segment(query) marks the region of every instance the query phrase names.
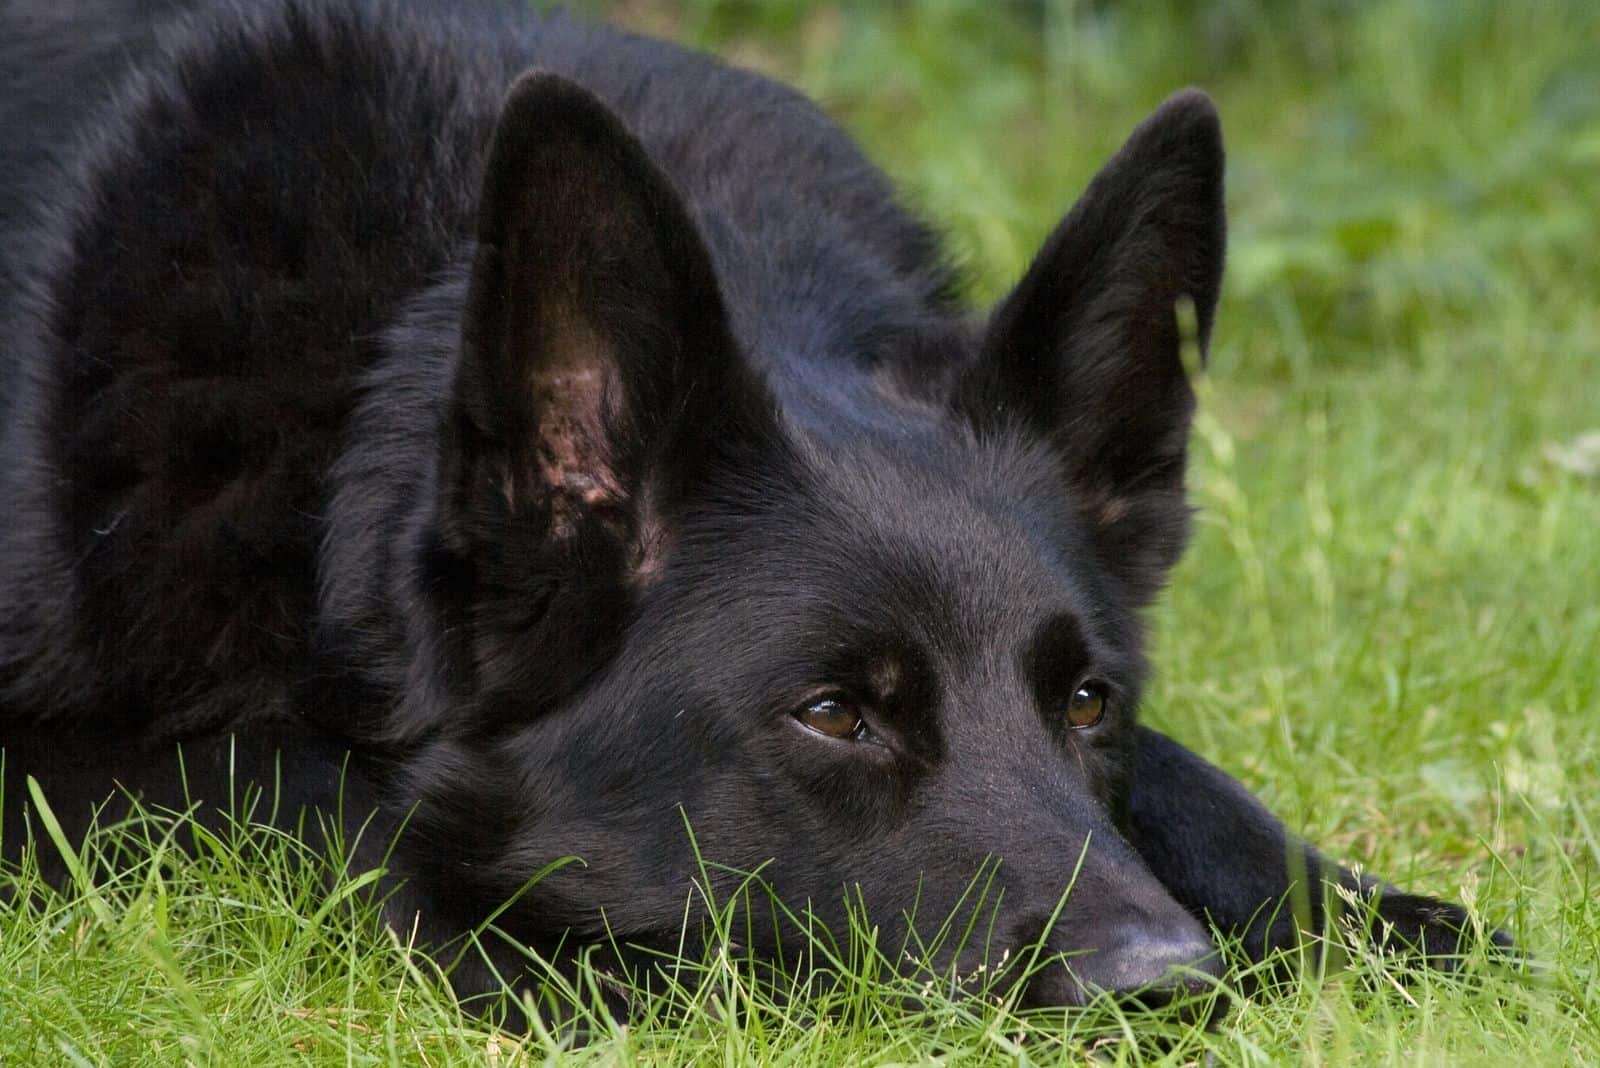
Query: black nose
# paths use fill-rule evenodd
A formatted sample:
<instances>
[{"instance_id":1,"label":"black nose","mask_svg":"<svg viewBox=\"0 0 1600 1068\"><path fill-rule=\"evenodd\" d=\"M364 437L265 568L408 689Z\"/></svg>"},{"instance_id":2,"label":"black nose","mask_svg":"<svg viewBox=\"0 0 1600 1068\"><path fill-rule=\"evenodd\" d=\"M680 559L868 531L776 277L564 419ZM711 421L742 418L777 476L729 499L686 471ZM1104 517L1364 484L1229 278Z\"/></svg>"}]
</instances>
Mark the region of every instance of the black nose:
<instances>
[{"instance_id":1,"label":"black nose","mask_svg":"<svg viewBox=\"0 0 1600 1068\"><path fill-rule=\"evenodd\" d=\"M1070 953L1063 962L1042 969L1029 979L1022 999L1025 1006L1038 1007L1085 1004L1107 996L1125 1007L1155 1009L1182 1003L1186 1015L1210 1014L1211 1019L1225 1007L1221 999L1205 999L1222 977L1222 964L1217 949L1195 923L1193 931L1159 932L1132 926L1103 934L1098 948Z\"/></svg>"},{"instance_id":2,"label":"black nose","mask_svg":"<svg viewBox=\"0 0 1600 1068\"><path fill-rule=\"evenodd\" d=\"M1219 954L1211 940L1186 933L1175 936L1148 933L1135 930L1124 933L1102 948L1067 959L1066 968L1088 999L1107 994L1124 1003L1155 1009L1176 1001L1198 997L1212 990L1223 973Z\"/></svg>"}]
</instances>

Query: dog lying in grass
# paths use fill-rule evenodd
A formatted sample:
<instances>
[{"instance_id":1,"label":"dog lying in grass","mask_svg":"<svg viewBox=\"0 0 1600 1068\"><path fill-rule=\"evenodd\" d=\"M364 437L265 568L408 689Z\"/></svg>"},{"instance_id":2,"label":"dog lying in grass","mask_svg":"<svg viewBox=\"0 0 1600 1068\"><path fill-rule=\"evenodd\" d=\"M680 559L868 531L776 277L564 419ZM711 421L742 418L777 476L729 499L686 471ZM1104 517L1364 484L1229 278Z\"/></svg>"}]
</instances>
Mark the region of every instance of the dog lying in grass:
<instances>
[{"instance_id":1,"label":"dog lying in grass","mask_svg":"<svg viewBox=\"0 0 1600 1068\"><path fill-rule=\"evenodd\" d=\"M157 805L221 800L233 776L278 784L282 811L336 807L390 841L395 922L444 946L492 916L513 942L558 961L600 944L624 956L677 946L701 858L761 877L779 899L836 928L856 898L888 938L920 916L960 914L975 874L990 870L984 938L950 948L943 964L966 975L1039 946L1053 956L1016 991L1022 1005L1075 1005L1105 993L1153 1005L1208 987L1222 973L1209 923L1261 958L1323 928L1339 887L1378 942L1450 968L1473 934L1460 906L1405 893L1324 861L1218 768L1136 721L1146 669L1141 618L1186 544L1185 454L1193 397L1181 352L1209 338L1224 262L1223 149L1217 114L1201 92L1178 92L1131 133L995 309L973 316L935 240L840 128L789 88L655 40L486 6L278 0L266 4L24 3L0 15L0 214L5 404L0 551L0 743L6 752L8 844L29 816L16 784L31 775L74 834L117 785ZM750 950L774 958L799 936L792 923L752 913ZM490 957L453 973L463 995L495 989L518 961Z\"/></svg>"}]
</instances>

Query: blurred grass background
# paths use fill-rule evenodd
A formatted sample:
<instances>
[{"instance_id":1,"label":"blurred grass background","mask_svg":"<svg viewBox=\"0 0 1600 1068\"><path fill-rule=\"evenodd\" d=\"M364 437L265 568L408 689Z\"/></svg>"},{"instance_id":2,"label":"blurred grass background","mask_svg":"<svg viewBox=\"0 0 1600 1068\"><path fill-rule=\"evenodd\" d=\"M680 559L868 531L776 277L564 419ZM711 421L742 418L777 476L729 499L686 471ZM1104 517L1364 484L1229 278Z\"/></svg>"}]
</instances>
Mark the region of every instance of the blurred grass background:
<instances>
[{"instance_id":1,"label":"blurred grass background","mask_svg":"<svg viewBox=\"0 0 1600 1068\"><path fill-rule=\"evenodd\" d=\"M1167 92L1194 83L1215 96L1229 145L1230 264L1195 440L1196 542L1157 613L1156 681L1145 716L1240 776L1286 819L1337 854L1417 889L1466 900L1533 953L1537 967L1460 982L1410 976L1374 960L1239 1003L1218 1029L1155 1044L1114 1040L1119 1025L1088 1033L953 1004L911 1022L892 1000L853 986L838 1017L738 999L737 983L666 1024L648 1017L565 1056L609 1063L1081 1063L1089 1040L1098 1063L1600 1064L1600 374L1600 4L1585 0L1502 4L1473 0L1215 0L1206 3L1039 0L801 3L790 0L586 0L579 11L689 43L800 85L855 131L919 212L945 230L978 305L1000 296L1100 163ZM377 928L354 877L332 893L287 871L294 846L278 841L203 849L197 862L1 914L0 1047L3 1063L518 1063L557 1055L555 1040L515 1043L462 1016L430 973Z\"/></svg>"}]
</instances>

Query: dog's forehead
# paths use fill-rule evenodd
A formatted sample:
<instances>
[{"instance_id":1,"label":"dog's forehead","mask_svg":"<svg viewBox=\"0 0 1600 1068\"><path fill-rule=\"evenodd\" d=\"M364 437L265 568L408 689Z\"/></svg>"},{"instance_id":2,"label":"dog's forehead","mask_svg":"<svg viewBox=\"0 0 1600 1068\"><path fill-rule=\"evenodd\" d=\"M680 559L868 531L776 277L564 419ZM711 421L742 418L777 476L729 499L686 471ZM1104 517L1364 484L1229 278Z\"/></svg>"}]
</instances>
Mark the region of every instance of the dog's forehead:
<instances>
[{"instance_id":1,"label":"dog's forehead","mask_svg":"<svg viewBox=\"0 0 1600 1068\"><path fill-rule=\"evenodd\" d=\"M748 605L751 631L776 630L815 643L909 643L943 659L988 654L1013 657L1051 620L1082 617L1079 628L1090 632L1097 601L1092 569L1076 565L1080 537L1050 475L1049 460L1022 449L904 436L894 439L859 439L804 449L786 487L757 504L758 520L732 528L721 524L717 542L705 546L718 565L699 568L706 600L723 606Z\"/></svg>"},{"instance_id":2,"label":"dog's forehead","mask_svg":"<svg viewBox=\"0 0 1600 1068\"><path fill-rule=\"evenodd\" d=\"M918 448L902 442L863 450L856 456L816 466L821 497L816 512L818 520L847 535L841 550L920 581L944 605L965 616L973 625L1059 609L1075 588L1071 558L1075 535L1069 515L1054 500L1027 492L1027 470L1034 458L1025 454L1007 455L969 444L961 448Z\"/></svg>"}]
</instances>

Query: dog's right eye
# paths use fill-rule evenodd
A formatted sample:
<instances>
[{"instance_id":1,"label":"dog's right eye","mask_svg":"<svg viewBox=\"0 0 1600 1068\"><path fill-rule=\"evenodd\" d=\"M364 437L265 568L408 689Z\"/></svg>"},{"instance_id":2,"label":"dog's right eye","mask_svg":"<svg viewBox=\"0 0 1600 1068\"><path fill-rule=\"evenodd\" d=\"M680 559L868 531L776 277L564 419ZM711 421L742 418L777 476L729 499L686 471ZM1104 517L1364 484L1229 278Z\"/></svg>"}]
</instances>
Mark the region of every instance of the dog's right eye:
<instances>
[{"instance_id":1,"label":"dog's right eye","mask_svg":"<svg viewBox=\"0 0 1600 1068\"><path fill-rule=\"evenodd\" d=\"M813 701L796 712L796 717L805 727L833 738L848 740L859 738L865 731L865 723L855 706L848 699L841 697L828 697Z\"/></svg>"}]
</instances>

